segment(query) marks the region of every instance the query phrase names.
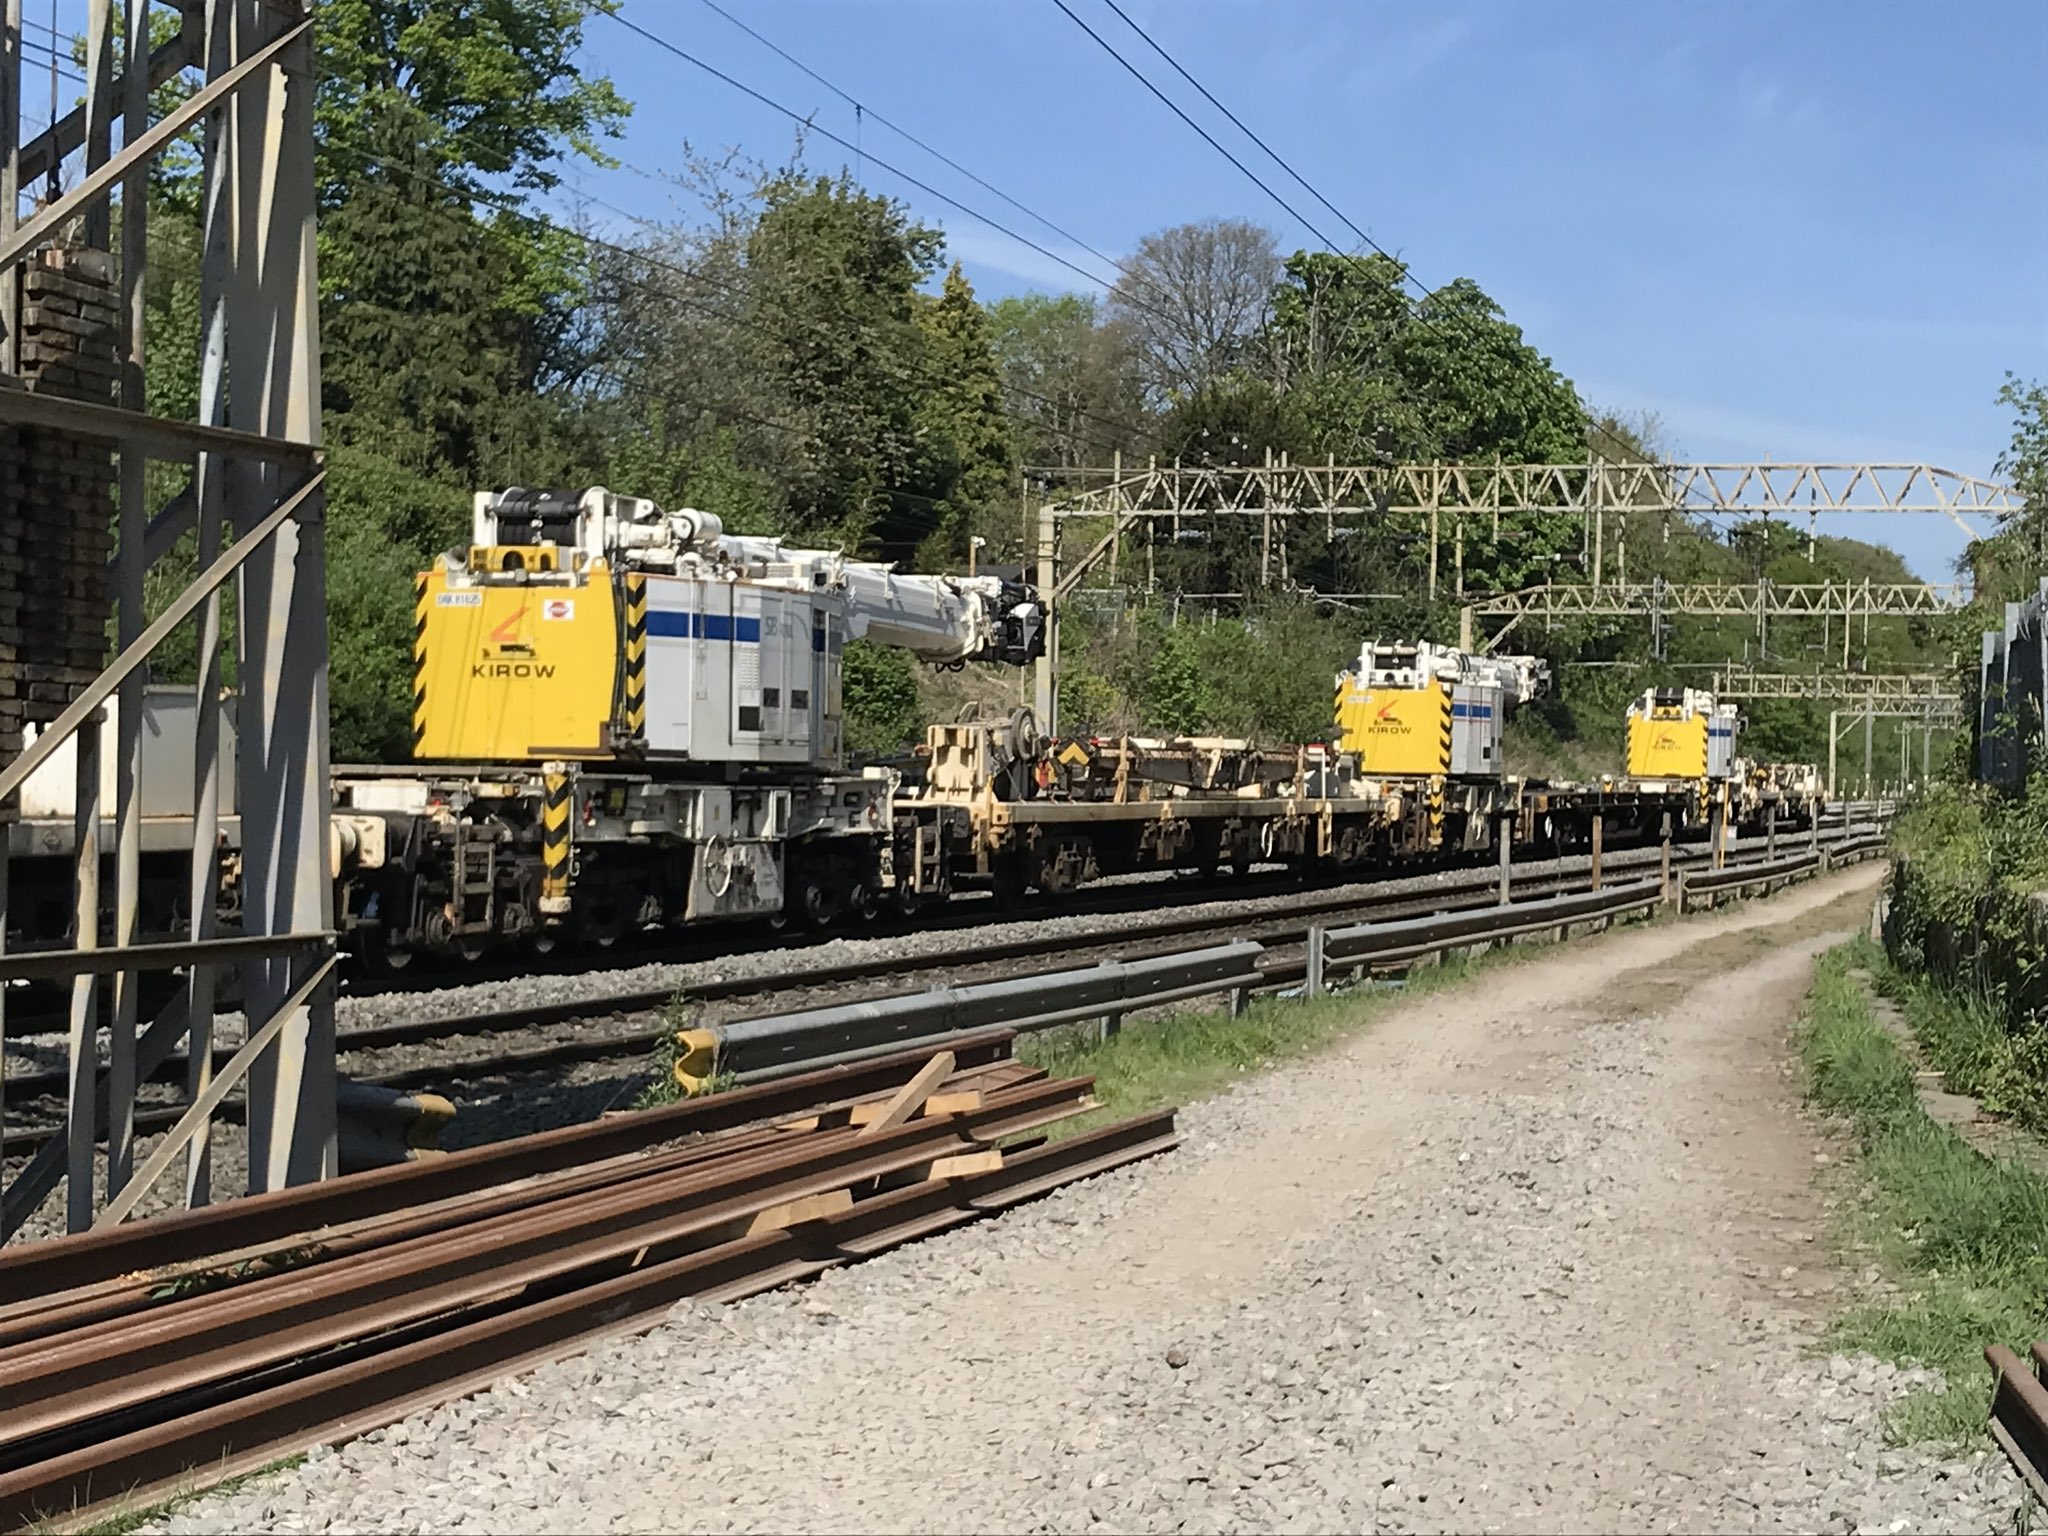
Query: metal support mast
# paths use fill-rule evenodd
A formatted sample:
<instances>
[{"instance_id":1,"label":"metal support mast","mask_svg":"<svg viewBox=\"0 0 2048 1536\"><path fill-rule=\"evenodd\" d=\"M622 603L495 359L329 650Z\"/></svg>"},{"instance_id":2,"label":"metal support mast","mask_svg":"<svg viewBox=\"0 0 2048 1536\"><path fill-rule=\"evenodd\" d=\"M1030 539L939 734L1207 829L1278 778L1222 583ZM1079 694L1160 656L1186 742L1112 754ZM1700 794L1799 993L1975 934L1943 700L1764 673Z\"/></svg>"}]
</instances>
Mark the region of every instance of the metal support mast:
<instances>
[{"instance_id":1,"label":"metal support mast","mask_svg":"<svg viewBox=\"0 0 2048 1536\"><path fill-rule=\"evenodd\" d=\"M61 644L33 583L0 565L0 602L23 637L7 697L27 699L27 714L0 722L0 806L67 744L78 765L73 930L66 947L0 954L0 980L73 980L68 1124L0 1190L0 1239L11 1233L67 1178L71 1228L124 1220L174 1162L184 1164L187 1203L210 1199L209 1117L232 1088L244 1091L251 1191L319 1178L334 1172L333 940L327 842L326 646L313 159L313 48L304 0L201 0L159 13L148 0L125 0L118 75L113 0L91 0L86 106L29 136L22 120L21 0L7 0L0 91L0 485L12 490L47 465L111 452L118 469L109 502L55 506L24 492L6 509L22 540L118 533L104 572L82 566L78 590L98 589L114 617L114 659L88 651L35 671ZM202 139L198 420L148 415L143 385L151 163L197 126ZM150 907L137 870L149 657L172 632L198 628L188 909ZM142 1168L133 1167L134 1086L189 1040L189 1107ZM143 607L145 578L155 556L196 528L199 575L152 620ZM249 1034L220 1074L212 1073L215 976L231 962L241 975ZM220 822L238 810L242 821L241 932L218 932ZM115 367L109 392L77 387L89 366L45 367L65 333L94 339L103 312ZM225 804L222 612L227 589L235 593L236 807ZM85 161L70 190L22 217L18 192L81 148ZM151 516L149 462L185 467L184 486ZM204 80L152 122L151 88L192 69ZM170 1001L140 1030L141 982L152 973L171 973ZM101 723L112 703L113 805L99 805ZM150 23L177 14L178 35L152 50ZM93 1148L107 1143L105 1205L94 1190ZM98 978L107 978L104 1055Z\"/></svg>"}]
</instances>

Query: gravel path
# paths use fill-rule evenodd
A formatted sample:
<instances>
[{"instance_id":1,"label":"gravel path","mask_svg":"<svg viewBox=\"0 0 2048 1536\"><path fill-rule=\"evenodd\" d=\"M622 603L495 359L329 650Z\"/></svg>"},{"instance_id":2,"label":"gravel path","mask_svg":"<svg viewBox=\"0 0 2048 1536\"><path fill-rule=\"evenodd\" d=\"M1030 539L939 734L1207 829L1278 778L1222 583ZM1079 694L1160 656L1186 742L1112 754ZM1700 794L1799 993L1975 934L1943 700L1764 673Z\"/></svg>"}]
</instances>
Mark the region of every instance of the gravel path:
<instances>
[{"instance_id":1,"label":"gravel path","mask_svg":"<svg viewBox=\"0 0 2048 1536\"><path fill-rule=\"evenodd\" d=\"M1813 1172L1821 1143L1802 1119L1783 1043L1817 952L1859 924L1882 871L1862 868L1703 920L1617 930L1401 1006L1318 1061L1270 1072L1186 1113L1180 1152L798 1288L725 1308L683 1308L651 1336L609 1345L186 1508L155 1528L175 1533L262 1530L1521 1530L1909 1531L2009 1529L2019 1485L1993 1453L1952 1461L1884 1447L1879 1416L1914 1380L1878 1362L1814 1354L1820 1322L1846 1282L1828 1267Z\"/></svg>"}]
</instances>

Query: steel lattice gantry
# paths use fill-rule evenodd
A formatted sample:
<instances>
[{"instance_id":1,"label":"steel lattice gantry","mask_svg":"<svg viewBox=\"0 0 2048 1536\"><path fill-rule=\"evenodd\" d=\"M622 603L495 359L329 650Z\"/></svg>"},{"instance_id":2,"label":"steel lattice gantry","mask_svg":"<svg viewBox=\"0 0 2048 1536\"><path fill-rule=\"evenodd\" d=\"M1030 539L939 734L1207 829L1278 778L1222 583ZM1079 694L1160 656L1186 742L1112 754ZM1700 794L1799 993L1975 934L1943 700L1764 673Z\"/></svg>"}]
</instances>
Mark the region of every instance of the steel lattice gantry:
<instances>
[{"instance_id":1,"label":"steel lattice gantry","mask_svg":"<svg viewBox=\"0 0 2048 1536\"><path fill-rule=\"evenodd\" d=\"M1060 495L1038 506L1037 580L1054 604L1047 659L1040 666L1036 705L1050 722L1056 692L1057 608L1106 557L1113 585L1122 536L1148 523L1175 541L1190 527L1215 518L1257 520L1261 582L1287 584L1285 524L1315 518L1334 536L1342 518L1418 528L1428 543L1427 596L1439 598L1447 546L1451 594L1464 610L1462 644L1473 644L1476 620L1505 620L1486 644L1495 644L1525 618L1648 617L1655 624L1674 615L1750 618L1763 634L1775 618L1840 619L1846 667L1849 619L1935 615L1967 602L1967 593L1955 586L1853 582L1803 584L1678 584L1627 581L1625 542L1616 547L1619 581L1608 580L1605 518L1639 512L1773 520L1857 512L1943 515L1974 536L1967 515L2002 518L2020 511L2022 499L2008 486L1924 465L1823 463L1673 464L1595 460L1579 464L1418 464L1379 466L1294 463L1282 456L1251 467L1148 463L1143 469L1064 473ZM1573 514L1586 520L1585 578L1501 593L1467 593L1463 573L1466 528L1482 519L1497 537L1502 517ZM1070 521L1106 521L1108 529L1071 560L1061 556L1061 528ZM1374 594L1312 593L1330 599L1371 598Z\"/></svg>"},{"instance_id":2,"label":"steel lattice gantry","mask_svg":"<svg viewBox=\"0 0 2048 1536\"><path fill-rule=\"evenodd\" d=\"M311 20L304 0L185 0L174 39L151 50L151 0L95 0L86 0L86 101L32 137L23 123L22 0L0 0L0 320L6 347L0 359L0 617L21 643L5 654L0 805L64 748L76 757L74 916L66 946L0 956L0 980L62 980L71 991L67 1122L0 1193L0 1237L10 1233L63 1181L71 1229L122 1220L174 1161L182 1162L187 1203L211 1198L210 1117L232 1088L244 1092L252 1191L323 1177L335 1169L331 886L328 878L327 679L319 405ZM148 657L169 634L188 625L197 637L189 808L189 887L163 932L138 927L139 784ZM195 131L201 139L196 231L200 273L196 420L147 415L144 388L149 173L162 152ZM55 643L41 614L48 550L71 537L84 550L114 526L114 542L65 574L100 620L71 615L88 648L48 668L35 659ZM139 1169L134 1163L135 1088L183 1042L187 1045L186 1111ZM231 813L241 817L240 933L220 933L218 830ZM144 606L146 570L189 532L198 575L153 616ZM217 979L233 965L249 1030L217 1071L212 1027ZM144 1026L137 1009L144 975L166 978L169 1002ZM71 467L69 513L35 489L59 460ZM158 118L150 88L184 74L191 91ZM102 750L114 756L112 804L100 803ZM165 473L182 484L158 507L144 499ZM55 168L83 151L82 164L59 196ZM109 607L115 619L115 661L97 641ZM235 743L232 805L225 785L229 723ZM224 641L224 592L234 593L233 643ZM21 202L48 175L48 190L30 211ZM95 1165L99 1138L106 1144L102 1197Z\"/></svg>"},{"instance_id":3,"label":"steel lattice gantry","mask_svg":"<svg viewBox=\"0 0 2048 1536\"><path fill-rule=\"evenodd\" d=\"M1961 586L1917 583L1863 582L1788 583L1605 583L1599 586L1552 583L1520 591L1476 597L1464 605L1476 616L1521 619L1673 614L1693 616L1762 618L1923 616L1951 611L1969 602L1967 590Z\"/></svg>"},{"instance_id":4,"label":"steel lattice gantry","mask_svg":"<svg viewBox=\"0 0 2048 1536\"><path fill-rule=\"evenodd\" d=\"M1515 514L1564 511L1667 510L1701 514L1791 517L1816 512L1869 512L2007 515L2020 509L2021 499L2005 485L1923 465L1803 463L1674 464L1597 460L1574 464L1415 464L1379 466L1293 463L1283 456L1260 466L1149 465L1144 470L1059 471L1080 484L1051 506L1058 517L1085 517L1127 513L1149 517L1216 515L1352 515L1371 512Z\"/></svg>"},{"instance_id":5,"label":"steel lattice gantry","mask_svg":"<svg viewBox=\"0 0 2048 1536\"><path fill-rule=\"evenodd\" d=\"M1718 696L1731 699L1777 699L1875 706L1887 712L1897 711L1916 716L1929 713L1948 718L1959 718L1963 701L1954 677L1940 672L1900 673L1825 670L1805 673L1767 672L1745 667L1716 669L1712 688Z\"/></svg>"}]
</instances>

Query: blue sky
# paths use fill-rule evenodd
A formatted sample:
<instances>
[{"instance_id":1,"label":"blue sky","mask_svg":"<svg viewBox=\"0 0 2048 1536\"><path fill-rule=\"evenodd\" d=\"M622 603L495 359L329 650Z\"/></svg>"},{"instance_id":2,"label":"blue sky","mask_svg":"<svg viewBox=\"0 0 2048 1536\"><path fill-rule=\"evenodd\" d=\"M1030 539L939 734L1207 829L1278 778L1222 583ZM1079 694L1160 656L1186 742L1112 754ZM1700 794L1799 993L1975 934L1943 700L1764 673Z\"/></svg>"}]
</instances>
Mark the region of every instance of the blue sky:
<instances>
[{"instance_id":1,"label":"blue sky","mask_svg":"<svg viewBox=\"0 0 2048 1536\"><path fill-rule=\"evenodd\" d=\"M1778 0L1128 0L1124 9L1364 230L1433 285L1463 274L1480 282L1595 406L1658 414L1669 446L1690 459L1906 459L1988 476L2010 430L1994 396L2006 370L2048 377L2048 5L2034 0ZM852 95L1110 256L1124 256L1148 230L1207 215L1246 215L1271 225L1287 248L1321 243L1125 74L1048 0L721 0L735 14ZM780 160L792 144L792 122L599 16L588 25L584 64L610 73L636 110L617 152L632 169L575 171L568 184L645 217L674 217L681 193L644 173L677 169L685 145ZM866 118L695 0L625 0L624 14L891 163L1106 276L1115 274ZM1071 272L912 188L866 159L862 178L940 224L982 296L1087 286ZM1334 236L1343 228L1186 88L1099 0L1068 2L1313 222ZM1961 542L1946 520L1892 518L1834 530L1885 539L1936 578ZM851 156L814 138L809 163L834 171Z\"/></svg>"}]
</instances>

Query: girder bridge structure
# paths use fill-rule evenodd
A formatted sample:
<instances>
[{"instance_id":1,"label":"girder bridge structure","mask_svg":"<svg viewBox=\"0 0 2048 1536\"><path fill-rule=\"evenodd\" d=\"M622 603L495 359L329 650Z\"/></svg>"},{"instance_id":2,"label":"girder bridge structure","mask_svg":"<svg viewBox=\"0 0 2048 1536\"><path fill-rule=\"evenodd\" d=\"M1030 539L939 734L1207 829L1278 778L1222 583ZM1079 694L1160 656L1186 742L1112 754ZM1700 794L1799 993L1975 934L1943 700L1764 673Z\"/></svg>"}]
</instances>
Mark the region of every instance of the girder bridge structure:
<instances>
[{"instance_id":1,"label":"girder bridge structure","mask_svg":"<svg viewBox=\"0 0 2048 1536\"><path fill-rule=\"evenodd\" d=\"M1848 667L1851 621L1899 617L1945 613L1969 601L1958 585L1861 581L1799 584L1630 581L1626 532L1634 513L1746 521L1805 519L1810 540L1823 514L1888 513L1943 516L1973 538L2022 508L2022 497L2000 483L1920 464L1788 462L1670 464L1597 459L1575 464L1314 464L1271 455L1263 465L1230 466L1148 463L1142 468L1061 473L1060 494L1040 500L1036 517L1037 577L1051 607L1047 654L1039 666L1035 704L1042 720L1056 715L1059 609L1086 596L1117 596L1124 539L1143 530L1147 592L1156 590L1150 552L1226 519L1255 527L1259 584L1337 603L1366 603L1395 594L1319 591L1294 579L1287 567L1288 527L1305 519L1321 523L1327 538L1376 530L1427 542L1425 595L1460 606L1462 644L1490 650L1527 618L1646 617L1660 655L1663 627L1673 616L1742 617L1757 625L1762 655L1775 618L1818 618L1840 633L1844 668ZM1480 533L1498 540L1504 520L1534 514L1577 516L1585 530L1574 576L1502 593L1470 590L1465 577L1465 545ZM1063 532L1069 524L1107 525L1079 552L1063 551ZM1243 592L1184 594L1213 600L1243 598ZM1083 584L1105 571L1109 592Z\"/></svg>"},{"instance_id":2,"label":"girder bridge structure","mask_svg":"<svg viewBox=\"0 0 2048 1536\"><path fill-rule=\"evenodd\" d=\"M211 1121L231 1090L240 1094L251 1191L330 1176L336 1164L325 612L313 155L314 57L307 0L85 0L85 100L36 132L24 105L23 0L0 3L0 630L0 804L10 808L37 769L76 761L68 938L0 953L0 985L51 983L68 995L68 1097L62 1125L0 1192L0 1239L11 1233L62 1184L70 1230L123 1221L175 1165L189 1205L212 1199ZM198 151L196 243L199 313L194 419L152 414L145 400L148 253L163 232L148 207L149 176L167 150ZM184 693L195 750L176 816L146 815L140 779L152 652L180 628L194 635L194 682ZM189 1063L182 1117L137 1167L135 1088L182 1043ZM167 824L190 863L186 888L160 907L139 901L143 837L162 840ZM232 970L248 1030L216 1071L213 1033L216 993ZM220 834L239 815L238 930L222 931ZM0 893L14 831L0 825ZM173 105L151 92L176 78L184 84ZM155 567L161 589L145 608L145 579ZM111 793L102 798L102 760L112 757Z\"/></svg>"}]
</instances>

